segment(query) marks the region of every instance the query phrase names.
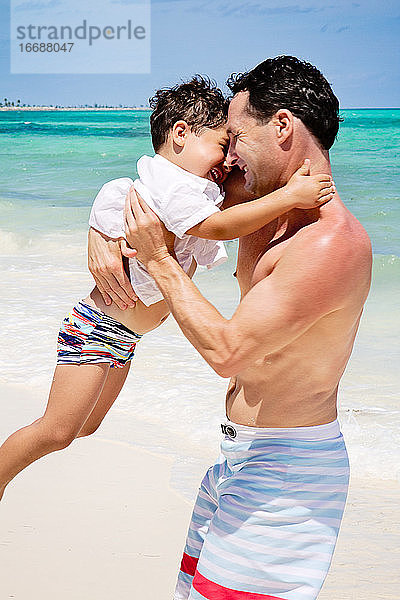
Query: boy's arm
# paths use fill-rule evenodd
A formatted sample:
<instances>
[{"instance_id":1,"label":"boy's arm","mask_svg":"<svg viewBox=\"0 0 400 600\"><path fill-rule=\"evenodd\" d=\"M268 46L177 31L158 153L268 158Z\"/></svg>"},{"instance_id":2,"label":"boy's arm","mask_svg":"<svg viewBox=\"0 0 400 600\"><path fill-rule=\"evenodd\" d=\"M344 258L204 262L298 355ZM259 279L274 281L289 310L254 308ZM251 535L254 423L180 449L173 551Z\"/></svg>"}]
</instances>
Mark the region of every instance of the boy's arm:
<instances>
[{"instance_id":1,"label":"boy's arm","mask_svg":"<svg viewBox=\"0 0 400 600\"><path fill-rule=\"evenodd\" d=\"M309 209L318 207L332 199L334 191L331 176L323 174L309 177L309 164L304 163L285 186L263 197L230 207L220 212L216 212L186 232L188 234L207 239L222 240L229 240L248 235L264 226L286 212L296 207Z\"/></svg>"},{"instance_id":2,"label":"boy's arm","mask_svg":"<svg viewBox=\"0 0 400 600\"><path fill-rule=\"evenodd\" d=\"M279 216L293 208L293 203L285 192L284 187L264 197L231 207L219 212L214 213L197 225L188 230L186 233L203 239L222 240L229 240L245 236L259 229Z\"/></svg>"}]
</instances>

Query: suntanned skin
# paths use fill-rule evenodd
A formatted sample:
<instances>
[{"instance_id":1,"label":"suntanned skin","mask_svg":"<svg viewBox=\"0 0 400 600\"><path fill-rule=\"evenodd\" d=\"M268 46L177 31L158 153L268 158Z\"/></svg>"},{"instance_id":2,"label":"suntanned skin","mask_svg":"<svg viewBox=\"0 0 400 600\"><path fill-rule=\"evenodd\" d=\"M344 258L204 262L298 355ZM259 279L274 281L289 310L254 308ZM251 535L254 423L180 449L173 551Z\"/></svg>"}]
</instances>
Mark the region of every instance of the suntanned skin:
<instances>
[{"instance_id":1,"label":"suntanned skin","mask_svg":"<svg viewBox=\"0 0 400 600\"><path fill-rule=\"evenodd\" d=\"M227 320L205 299L175 261L170 257L164 244L158 219L132 190L128 197L126 221L127 237L130 246L139 250L137 255L157 282L172 313L184 334L215 371L224 377L231 377L226 400L227 415L233 422L256 427L290 427L319 425L333 421L337 414L336 402L338 385L350 355L369 288L372 262L370 241L363 227L344 205L337 194L333 200L315 211L293 210L255 233L240 239L237 272L242 299L233 317ZM247 199L265 194L285 184L306 157L311 159L311 173L330 172L329 156L300 120L284 109L277 112L267 124L261 124L246 112L247 92L241 92L233 98L229 111L230 146L226 162L248 170L244 177Z\"/></svg>"},{"instance_id":2,"label":"suntanned skin","mask_svg":"<svg viewBox=\"0 0 400 600\"><path fill-rule=\"evenodd\" d=\"M276 323L265 323L265 319L256 318L251 330L259 321L266 336L277 335L275 340L266 341L267 352L250 364L242 359L237 376L232 377L227 394L227 414L233 422L262 427L289 427L317 425L333 421L337 417L336 404L338 384L350 355L361 315L362 307L369 289L369 267L359 255L346 266L346 254L352 252L351 244L345 243L342 237L363 235L357 222L337 198L335 208L326 206L321 212L321 218L313 223L302 222L297 214L286 221L240 240L237 276L243 298L253 288L260 284L257 294L247 304L246 309L258 308L261 294L266 293L266 305L264 310L268 311L268 295L276 306L271 308ZM305 261L313 261L313 265L298 265L299 256ZM294 328L280 337L279 328ZM280 299L284 302L288 294L288 307L279 306ZM352 279L359 267L357 281ZM275 290L275 283L281 290Z\"/></svg>"}]
</instances>

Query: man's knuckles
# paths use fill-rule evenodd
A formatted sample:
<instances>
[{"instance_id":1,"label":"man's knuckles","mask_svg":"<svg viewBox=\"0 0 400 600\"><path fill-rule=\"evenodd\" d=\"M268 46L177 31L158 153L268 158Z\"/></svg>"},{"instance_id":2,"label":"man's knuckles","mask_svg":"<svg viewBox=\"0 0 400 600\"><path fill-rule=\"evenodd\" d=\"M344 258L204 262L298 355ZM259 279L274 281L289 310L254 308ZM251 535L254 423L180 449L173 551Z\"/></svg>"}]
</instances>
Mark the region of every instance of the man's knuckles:
<instances>
[{"instance_id":1,"label":"man's knuckles","mask_svg":"<svg viewBox=\"0 0 400 600\"><path fill-rule=\"evenodd\" d=\"M96 272L99 275L105 277L111 272L114 273L120 273L121 271L121 266L119 262L115 261L110 261L107 266L103 265L97 267Z\"/></svg>"}]
</instances>

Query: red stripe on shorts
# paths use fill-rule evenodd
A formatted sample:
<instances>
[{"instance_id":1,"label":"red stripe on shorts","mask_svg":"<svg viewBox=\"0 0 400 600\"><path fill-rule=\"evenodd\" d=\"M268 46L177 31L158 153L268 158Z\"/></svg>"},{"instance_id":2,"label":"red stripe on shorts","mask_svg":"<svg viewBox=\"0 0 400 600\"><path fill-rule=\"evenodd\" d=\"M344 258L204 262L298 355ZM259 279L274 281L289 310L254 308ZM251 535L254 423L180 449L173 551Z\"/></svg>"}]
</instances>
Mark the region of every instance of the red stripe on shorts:
<instances>
[{"instance_id":1,"label":"red stripe on shorts","mask_svg":"<svg viewBox=\"0 0 400 600\"><path fill-rule=\"evenodd\" d=\"M285 600L279 597L249 592L235 590L221 586L205 578L197 570L192 585L196 591L209 600Z\"/></svg>"},{"instance_id":2,"label":"red stripe on shorts","mask_svg":"<svg viewBox=\"0 0 400 600\"><path fill-rule=\"evenodd\" d=\"M193 557L185 553L184 552L183 556L180 569L183 572L192 576L194 575L197 567L198 559L198 558Z\"/></svg>"}]
</instances>

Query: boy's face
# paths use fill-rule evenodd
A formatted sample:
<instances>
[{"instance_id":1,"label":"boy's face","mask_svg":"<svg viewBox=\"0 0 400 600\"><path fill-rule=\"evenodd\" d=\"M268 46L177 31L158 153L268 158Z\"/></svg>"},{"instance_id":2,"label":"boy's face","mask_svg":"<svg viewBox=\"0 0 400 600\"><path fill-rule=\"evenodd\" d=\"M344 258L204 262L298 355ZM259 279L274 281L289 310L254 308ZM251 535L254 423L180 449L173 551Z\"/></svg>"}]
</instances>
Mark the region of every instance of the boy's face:
<instances>
[{"instance_id":1,"label":"boy's face","mask_svg":"<svg viewBox=\"0 0 400 600\"><path fill-rule=\"evenodd\" d=\"M196 134L189 130L186 135L184 147L185 161L185 169L201 177L207 178L220 184L224 181L229 170L224 167L224 163L229 142L229 137L226 130L226 126L223 125L215 129L205 128Z\"/></svg>"}]
</instances>

